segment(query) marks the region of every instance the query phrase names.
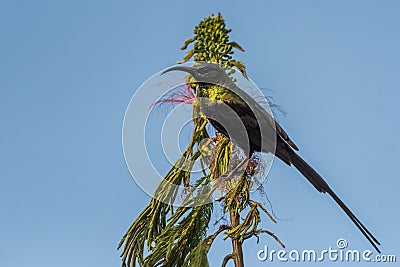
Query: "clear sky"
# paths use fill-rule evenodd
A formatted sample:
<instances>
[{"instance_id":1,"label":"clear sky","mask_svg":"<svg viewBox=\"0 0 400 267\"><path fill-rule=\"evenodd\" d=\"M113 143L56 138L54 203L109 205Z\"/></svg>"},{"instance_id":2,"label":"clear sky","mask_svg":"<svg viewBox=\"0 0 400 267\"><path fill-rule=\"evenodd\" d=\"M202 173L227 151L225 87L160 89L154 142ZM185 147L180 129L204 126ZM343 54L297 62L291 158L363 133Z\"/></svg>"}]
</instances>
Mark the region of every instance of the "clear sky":
<instances>
[{"instance_id":1,"label":"clear sky","mask_svg":"<svg viewBox=\"0 0 400 267\"><path fill-rule=\"evenodd\" d=\"M271 94L288 114L278 119L300 148L302 156L315 166L332 187L381 241L383 253L400 255L399 242L399 167L400 133L399 116L400 78L400 2L393 1L101 1L2 0L0 4L0 163L0 241L0 266L10 267L35 266L41 267L120 266L120 258L116 246L127 228L150 199L133 181L125 165L121 143L121 131L124 112L135 90L151 75L181 59L184 53L179 49L185 39L192 36L193 27L204 17L220 11L232 30L232 39L240 43L247 51L236 56L246 63L249 75L259 86L273 90ZM274 231L290 249L311 249L320 250L335 247L337 238L346 238L351 249L371 249L369 244L329 197L316 192L297 171L275 161L265 187L274 210L280 220L274 226L265 218L263 226ZM272 263L258 261L255 253L266 244L275 249L279 248L271 238L262 237L259 244L250 240L245 250L246 266L268 266ZM210 254L211 266L220 266L223 257L230 247L230 242L217 241Z\"/></svg>"}]
</instances>

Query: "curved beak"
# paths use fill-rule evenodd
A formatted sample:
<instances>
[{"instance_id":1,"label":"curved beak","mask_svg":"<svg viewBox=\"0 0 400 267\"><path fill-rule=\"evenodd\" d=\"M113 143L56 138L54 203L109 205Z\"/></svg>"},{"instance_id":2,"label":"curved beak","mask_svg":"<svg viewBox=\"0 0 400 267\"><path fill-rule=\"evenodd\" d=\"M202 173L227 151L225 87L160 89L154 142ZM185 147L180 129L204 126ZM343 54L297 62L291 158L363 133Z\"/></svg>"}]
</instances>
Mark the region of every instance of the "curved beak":
<instances>
[{"instance_id":1,"label":"curved beak","mask_svg":"<svg viewBox=\"0 0 400 267\"><path fill-rule=\"evenodd\" d=\"M181 71L186 72L190 74L191 74L194 78L196 74L195 68L186 66L175 66L173 67L172 67L162 72L161 75L162 75L168 72L175 71Z\"/></svg>"}]
</instances>

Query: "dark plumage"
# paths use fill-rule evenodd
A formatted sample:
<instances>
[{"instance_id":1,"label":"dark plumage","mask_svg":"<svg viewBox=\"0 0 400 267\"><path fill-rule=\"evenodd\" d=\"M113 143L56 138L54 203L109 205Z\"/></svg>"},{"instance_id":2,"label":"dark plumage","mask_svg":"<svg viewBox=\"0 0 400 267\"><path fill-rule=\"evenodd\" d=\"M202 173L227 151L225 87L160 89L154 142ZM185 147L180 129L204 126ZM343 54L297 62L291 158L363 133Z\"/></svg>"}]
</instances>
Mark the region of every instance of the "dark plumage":
<instances>
[{"instance_id":1,"label":"dark plumage","mask_svg":"<svg viewBox=\"0 0 400 267\"><path fill-rule=\"evenodd\" d=\"M378 248L379 242L334 192L320 175L305 161L296 153L299 149L289 137L279 124L259 103L237 86L220 66L215 64L204 64L196 67L178 66L168 69L163 73L175 70L187 72L192 75L198 84L198 96L205 99L200 100L203 113L208 117L210 122L217 131L229 137L236 144L247 152L249 157L255 152L270 152L287 164L292 165L320 192L329 194L342 209L377 251L380 252ZM236 116L239 118L245 129L247 136L243 137L243 130L239 128ZM223 107L228 105L231 111Z\"/></svg>"}]
</instances>

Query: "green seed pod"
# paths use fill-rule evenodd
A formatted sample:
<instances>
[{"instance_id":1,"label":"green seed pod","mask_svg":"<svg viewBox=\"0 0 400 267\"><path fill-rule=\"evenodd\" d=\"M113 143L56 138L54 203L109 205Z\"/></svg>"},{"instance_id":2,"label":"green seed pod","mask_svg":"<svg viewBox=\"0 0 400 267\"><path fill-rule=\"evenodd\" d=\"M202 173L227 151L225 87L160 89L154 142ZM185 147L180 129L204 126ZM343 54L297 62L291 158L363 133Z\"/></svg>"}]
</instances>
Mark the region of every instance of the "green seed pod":
<instances>
[{"instance_id":1,"label":"green seed pod","mask_svg":"<svg viewBox=\"0 0 400 267\"><path fill-rule=\"evenodd\" d=\"M233 66L237 63L233 59L233 47L237 47L229 44L229 33L231 30L226 28L226 25L222 15L218 14L203 19L194 29L193 47L192 54L193 57L196 62L202 61L218 63L224 65L228 73L230 74L234 73ZM244 68L241 72L245 71Z\"/></svg>"}]
</instances>

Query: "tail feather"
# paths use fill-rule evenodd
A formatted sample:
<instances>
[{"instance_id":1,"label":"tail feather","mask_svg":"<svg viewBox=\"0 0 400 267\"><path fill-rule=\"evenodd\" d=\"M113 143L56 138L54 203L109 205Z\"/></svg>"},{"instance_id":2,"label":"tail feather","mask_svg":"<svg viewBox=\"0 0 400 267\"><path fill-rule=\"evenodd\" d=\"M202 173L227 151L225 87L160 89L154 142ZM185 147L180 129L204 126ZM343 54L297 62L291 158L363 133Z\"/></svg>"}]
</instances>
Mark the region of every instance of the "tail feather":
<instances>
[{"instance_id":1,"label":"tail feather","mask_svg":"<svg viewBox=\"0 0 400 267\"><path fill-rule=\"evenodd\" d=\"M298 155L293 151L291 151L290 156L291 162L306 179L320 192L329 194L353 222L362 233L376 250L380 253L380 249L376 246L381 244L371 233L360 221L344 203L334 192L320 175L306 162Z\"/></svg>"}]
</instances>

